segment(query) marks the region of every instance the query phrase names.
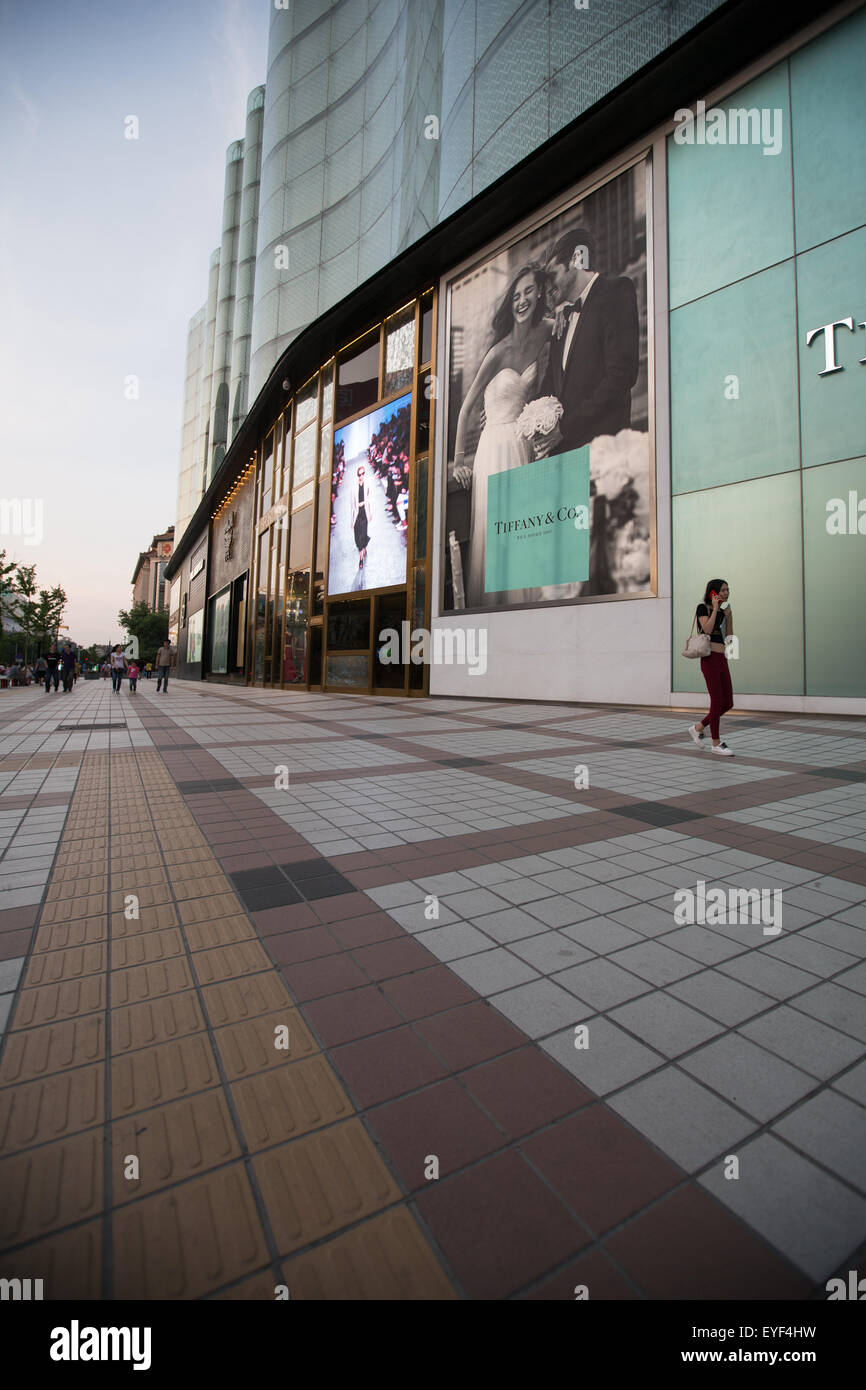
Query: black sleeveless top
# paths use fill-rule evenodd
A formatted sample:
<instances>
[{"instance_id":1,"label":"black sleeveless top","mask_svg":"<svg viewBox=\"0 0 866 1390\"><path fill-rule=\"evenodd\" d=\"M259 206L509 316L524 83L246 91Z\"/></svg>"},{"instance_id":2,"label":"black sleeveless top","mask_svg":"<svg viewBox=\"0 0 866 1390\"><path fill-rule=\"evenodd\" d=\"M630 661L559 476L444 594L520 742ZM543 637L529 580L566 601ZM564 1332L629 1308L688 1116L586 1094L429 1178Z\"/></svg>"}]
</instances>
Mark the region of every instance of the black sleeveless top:
<instances>
[{"instance_id":1,"label":"black sleeveless top","mask_svg":"<svg viewBox=\"0 0 866 1390\"><path fill-rule=\"evenodd\" d=\"M710 641L724 645L725 637L725 614L720 607L717 611L715 625L710 636ZM697 619L711 617L711 606L702 603L697 606L696 613ZM698 622L698 630L703 633L703 629Z\"/></svg>"}]
</instances>

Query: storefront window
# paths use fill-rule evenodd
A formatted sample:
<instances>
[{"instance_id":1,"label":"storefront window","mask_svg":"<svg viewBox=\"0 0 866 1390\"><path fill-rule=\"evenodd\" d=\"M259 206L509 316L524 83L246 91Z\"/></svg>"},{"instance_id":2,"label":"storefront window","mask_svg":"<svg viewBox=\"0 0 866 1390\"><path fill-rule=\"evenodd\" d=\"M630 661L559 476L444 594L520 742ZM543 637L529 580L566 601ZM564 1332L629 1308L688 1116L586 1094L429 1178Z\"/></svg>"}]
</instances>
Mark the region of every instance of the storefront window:
<instances>
[{"instance_id":1,"label":"storefront window","mask_svg":"<svg viewBox=\"0 0 866 1390\"><path fill-rule=\"evenodd\" d=\"M305 684L307 680L308 605L309 571L295 571L289 574L286 601L286 619L282 678L284 684Z\"/></svg>"},{"instance_id":2,"label":"storefront window","mask_svg":"<svg viewBox=\"0 0 866 1390\"><path fill-rule=\"evenodd\" d=\"M266 441L262 472L261 514L266 513L272 505L273 497L274 440L274 433L272 432Z\"/></svg>"},{"instance_id":3,"label":"storefront window","mask_svg":"<svg viewBox=\"0 0 866 1390\"><path fill-rule=\"evenodd\" d=\"M365 600L330 603L328 608L327 631L329 650L351 650L368 649L370 645L370 613L369 600Z\"/></svg>"},{"instance_id":4,"label":"storefront window","mask_svg":"<svg viewBox=\"0 0 866 1390\"><path fill-rule=\"evenodd\" d=\"M433 312L433 295L431 291L422 298L421 307L421 365L429 363L432 358Z\"/></svg>"},{"instance_id":5,"label":"storefront window","mask_svg":"<svg viewBox=\"0 0 866 1390\"><path fill-rule=\"evenodd\" d=\"M304 386L298 394L295 401L295 428L298 433L316 419L317 412L318 392L318 375L316 375Z\"/></svg>"},{"instance_id":6,"label":"storefront window","mask_svg":"<svg viewBox=\"0 0 866 1390\"><path fill-rule=\"evenodd\" d=\"M322 371L322 388L321 421L330 421L333 411L334 381L334 364L332 360Z\"/></svg>"},{"instance_id":7,"label":"storefront window","mask_svg":"<svg viewBox=\"0 0 866 1390\"><path fill-rule=\"evenodd\" d=\"M210 671L215 674L226 674L228 669L229 632L231 611L231 588L226 588L223 592L211 600L210 637Z\"/></svg>"},{"instance_id":8,"label":"storefront window","mask_svg":"<svg viewBox=\"0 0 866 1390\"><path fill-rule=\"evenodd\" d=\"M415 353L415 302L386 322L386 359L384 389L383 394L387 396L402 390L411 385L413 377Z\"/></svg>"},{"instance_id":9,"label":"storefront window","mask_svg":"<svg viewBox=\"0 0 866 1390\"><path fill-rule=\"evenodd\" d=\"M340 357L338 371L338 381L335 420L341 420L353 415L373 404L379 397L380 333L378 328L345 351Z\"/></svg>"},{"instance_id":10,"label":"storefront window","mask_svg":"<svg viewBox=\"0 0 866 1390\"><path fill-rule=\"evenodd\" d=\"M259 538L257 564L254 652L254 679L257 684L264 680L265 625L267 598L267 577L268 533L264 532Z\"/></svg>"}]
</instances>

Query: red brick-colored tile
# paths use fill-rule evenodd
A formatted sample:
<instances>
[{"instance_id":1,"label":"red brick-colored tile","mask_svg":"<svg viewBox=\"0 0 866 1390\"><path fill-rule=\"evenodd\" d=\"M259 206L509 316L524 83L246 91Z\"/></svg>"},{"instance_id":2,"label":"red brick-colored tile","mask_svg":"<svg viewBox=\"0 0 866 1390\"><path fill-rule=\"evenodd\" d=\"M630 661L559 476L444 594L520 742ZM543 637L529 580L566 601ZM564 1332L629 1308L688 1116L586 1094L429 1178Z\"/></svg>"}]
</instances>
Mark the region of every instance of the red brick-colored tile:
<instances>
[{"instance_id":1,"label":"red brick-colored tile","mask_svg":"<svg viewBox=\"0 0 866 1390\"><path fill-rule=\"evenodd\" d=\"M469 1170L420 1193L416 1200L420 1213L471 1299L503 1299L586 1247L589 1238L584 1230L517 1152L508 1152L485 1160Z\"/></svg>"},{"instance_id":2,"label":"red brick-colored tile","mask_svg":"<svg viewBox=\"0 0 866 1390\"><path fill-rule=\"evenodd\" d=\"M594 1101L596 1096L533 1045L507 1054L463 1073L461 1079L471 1093L512 1138L526 1135Z\"/></svg>"}]
</instances>

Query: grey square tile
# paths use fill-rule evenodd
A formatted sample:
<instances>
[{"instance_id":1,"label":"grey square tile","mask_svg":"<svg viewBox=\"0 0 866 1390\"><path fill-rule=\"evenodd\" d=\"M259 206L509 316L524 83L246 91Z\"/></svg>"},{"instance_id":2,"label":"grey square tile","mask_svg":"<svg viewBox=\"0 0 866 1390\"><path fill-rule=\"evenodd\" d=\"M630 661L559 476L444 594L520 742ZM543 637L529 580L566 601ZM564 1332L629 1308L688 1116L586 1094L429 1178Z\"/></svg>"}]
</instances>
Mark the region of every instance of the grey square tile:
<instances>
[{"instance_id":1,"label":"grey square tile","mask_svg":"<svg viewBox=\"0 0 866 1390\"><path fill-rule=\"evenodd\" d=\"M575 1047L575 1029L570 1028L542 1042L541 1047L598 1096L604 1095L625 1085L652 1070L662 1062L660 1057L604 1018L594 1016L585 1025L587 1046Z\"/></svg>"},{"instance_id":2,"label":"grey square tile","mask_svg":"<svg viewBox=\"0 0 866 1390\"><path fill-rule=\"evenodd\" d=\"M474 925L488 936L502 944L506 944L531 936L543 933L545 929L544 924L518 907L511 907L498 911L485 914L474 919Z\"/></svg>"},{"instance_id":3,"label":"grey square tile","mask_svg":"<svg viewBox=\"0 0 866 1390\"><path fill-rule=\"evenodd\" d=\"M553 974L571 966L592 959L592 953L577 944L562 932L554 931L547 931L539 935L512 943L511 950L522 959L545 975Z\"/></svg>"},{"instance_id":4,"label":"grey square tile","mask_svg":"<svg viewBox=\"0 0 866 1390\"><path fill-rule=\"evenodd\" d=\"M418 887L426 894L431 893L440 896L459 893L465 890L476 889L478 885L461 873L455 872L447 872L415 880Z\"/></svg>"},{"instance_id":5,"label":"grey square tile","mask_svg":"<svg viewBox=\"0 0 866 1390\"><path fill-rule=\"evenodd\" d=\"M592 888L580 890L568 895L583 905L591 907L597 912L601 914L614 911L618 909L634 906L634 900L627 895L608 885L598 885Z\"/></svg>"},{"instance_id":6,"label":"grey square tile","mask_svg":"<svg viewBox=\"0 0 866 1390\"><path fill-rule=\"evenodd\" d=\"M419 902L424 896L413 882L409 881L378 886L364 890L368 896L379 906L385 909L389 909Z\"/></svg>"},{"instance_id":7,"label":"grey square tile","mask_svg":"<svg viewBox=\"0 0 866 1390\"><path fill-rule=\"evenodd\" d=\"M413 904L385 909L389 915L412 934L431 929L437 924L441 925L458 921L454 913L440 902L435 904L435 915L431 915L434 905L422 898ZM426 895L431 898L435 898L435 894Z\"/></svg>"},{"instance_id":8,"label":"grey square tile","mask_svg":"<svg viewBox=\"0 0 866 1390\"><path fill-rule=\"evenodd\" d=\"M866 1107L866 1059L834 1081L834 1088Z\"/></svg>"},{"instance_id":9,"label":"grey square tile","mask_svg":"<svg viewBox=\"0 0 866 1390\"><path fill-rule=\"evenodd\" d=\"M481 865L461 871L466 877L483 886L490 886L516 880L520 877L513 869L509 869L501 864L492 863Z\"/></svg>"},{"instance_id":10,"label":"grey square tile","mask_svg":"<svg viewBox=\"0 0 866 1390\"><path fill-rule=\"evenodd\" d=\"M815 940L853 956L858 960L866 959L866 933L856 927L841 921L838 917L820 922L806 928L803 934L807 939Z\"/></svg>"},{"instance_id":11,"label":"grey square tile","mask_svg":"<svg viewBox=\"0 0 866 1390\"><path fill-rule=\"evenodd\" d=\"M767 944L763 949L763 954L786 962L821 978L828 978L849 967L854 963L854 957L806 936L803 932L782 937Z\"/></svg>"},{"instance_id":12,"label":"grey square tile","mask_svg":"<svg viewBox=\"0 0 866 1390\"><path fill-rule=\"evenodd\" d=\"M21 957L0 961L0 994L14 991L17 987L23 966L25 961L25 957Z\"/></svg>"},{"instance_id":13,"label":"grey square tile","mask_svg":"<svg viewBox=\"0 0 866 1390\"><path fill-rule=\"evenodd\" d=\"M626 876L613 882L612 886L635 899L640 903L657 899L664 891L664 886L652 875L643 874Z\"/></svg>"},{"instance_id":14,"label":"grey square tile","mask_svg":"<svg viewBox=\"0 0 866 1390\"><path fill-rule=\"evenodd\" d=\"M762 1012L774 1002L770 997L730 979L712 968L702 973L676 982L667 988L673 996L732 1027Z\"/></svg>"},{"instance_id":15,"label":"grey square tile","mask_svg":"<svg viewBox=\"0 0 866 1390\"><path fill-rule=\"evenodd\" d=\"M592 856L588 854L584 850L576 848L566 848L558 850L544 853L543 858L557 864L569 867L574 867L592 862Z\"/></svg>"},{"instance_id":16,"label":"grey square tile","mask_svg":"<svg viewBox=\"0 0 866 1390\"><path fill-rule=\"evenodd\" d=\"M487 951L452 963L450 968L472 988L485 997L538 978L538 972L506 950L500 948Z\"/></svg>"},{"instance_id":17,"label":"grey square tile","mask_svg":"<svg viewBox=\"0 0 866 1390\"><path fill-rule=\"evenodd\" d=\"M765 1123L815 1089L815 1079L739 1034L733 1033L710 1043L679 1063L685 1070L716 1091L728 1101Z\"/></svg>"},{"instance_id":18,"label":"grey square tile","mask_svg":"<svg viewBox=\"0 0 866 1390\"><path fill-rule=\"evenodd\" d=\"M556 981L598 1011L605 1011L647 991L646 982L604 958L599 958L568 969L556 975Z\"/></svg>"},{"instance_id":19,"label":"grey square tile","mask_svg":"<svg viewBox=\"0 0 866 1390\"><path fill-rule=\"evenodd\" d=\"M580 871L582 875L599 883L603 883L623 877L623 873L621 869L609 863L605 859L597 862L591 862L581 866Z\"/></svg>"},{"instance_id":20,"label":"grey square tile","mask_svg":"<svg viewBox=\"0 0 866 1390\"><path fill-rule=\"evenodd\" d=\"M639 1037L666 1057L673 1058L705 1042L722 1031L722 1025L691 1009L662 991L657 992L632 1001L613 1011L609 1017Z\"/></svg>"},{"instance_id":21,"label":"grey square tile","mask_svg":"<svg viewBox=\"0 0 866 1390\"><path fill-rule=\"evenodd\" d=\"M849 902L856 903L866 900L866 888L860 884L833 876L825 876L813 881L810 887L817 891L826 893L833 897L837 897Z\"/></svg>"},{"instance_id":22,"label":"grey square tile","mask_svg":"<svg viewBox=\"0 0 866 1390\"><path fill-rule=\"evenodd\" d=\"M442 898L442 902L447 910L451 911L463 919L472 919L483 913L494 912L504 907L503 899L486 888L476 887L472 890L447 895Z\"/></svg>"},{"instance_id":23,"label":"grey square tile","mask_svg":"<svg viewBox=\"0 0 866 1390\"><path fill-rule=\"evenodd\" d=\"M540 886L539 880L530 878L516 878L512 881L496 884L496 892L500 897L515 905L524 905L532 902L544 900L553 895L553 889Z\"/></svg>"},{"instance_id":24,"label":"grey square tile","mask_svg":"<svg viewBox=\"0 0 866 1390\"><path fill-rule=\"evenodd\" d=\"M862 1054L862 1045L856 1040L788 1006L784 1005L741 1025L739 1032L752 1041L771 1051L813 1076L825 1081L850 1064Z\"/></svg>"},{"instance_id":25,"label":"grey square tile","mask_svg":"<svg viewBox=\"0 0 866 1390\"><path fill-rule=\"evenodd\" d=\"M637 933L610 918L602 916L594 916L589 919L563 927L563 933L597 955L606 955L628 946L640 943L644 938Z\"/></svg>"},{"instance_id":26,"label":"grey square tile","mask_svg":"<svg viewBox=\"0 0 866 1390\"><path fill-rule=\"evenodd\" d=\"M866 928L866 902L861 902L851 906L844 911L835 914L835 919L858 928Z\"/></svg>"},{"instance_id":27,"label":"grey square tile","mask_svg":"<svg viewBox=\"0 0 866 1390\"><path fill-rule=\"evenodd\" d=\"M540 979L493 996L489 1001L532 1039L539 1039L591 1017L593 1010L581 1004L575 997L559 987L550 980Z\"/></svg>"},{"instance_id":28,"label":"grey square tile","mask_svg":"<svg viewBox=\"0 0 866 1390\"><path fill-rule=\"evenodd\" d=\"M585 888L590 888L594 886L593 881L570 867L561 867L539 875L534 875L534 881L541 886L547 888L556 893L567 893Z\"/></svg>"},{"instance_id":29,"label":"grey square tile","mask_svg":"<svg viewBox=\"0 0 866 1390\"><path fill-rule=\"evenodd\" d=\"M741 1178L737 1181L725 1180L721 1164L700 1179L703 1186L777 1248L816 1283L824 1282L850 1255L852 1244L866 1225L866 1201L769 1133L752 1141L739 1151Z\"/></svg>"},{"instance_id":30,"label":"grey square tile","mask_svg":"<svg viewBox=\"0 0 866 1390\"><path fill-rule=\"evenodd\" d=\"M824 983L813 990L797 997L794 1006L805 1014L818 1019L861 1041L866 1043L866 1010L862 996L852 991L846 990L833 983Z\"/></svg>"},{"instance_id":31,"label":"grey square tile","mask_svg":"<svg viewBox=\"0 0 866 1390\"><path fill-rule=\"evenodd\" d=\"M866 962L862 962L841 974L836 978L835 983L842 987L866 996Z\"/></svg>"},{"instance_id":32,"label":"grey square tile","mask_svg":"<svg viewBox=\"0 0 866 1390\"><path fill-rule=\"evenodd\" d=\"M655 985L660 987L694 973L700 968L695 961L672 950L656 941L645 941L618 952L613 959L615 963Z\"/></svg>"},{"instance_id":33,"label":"grey square tile","mask_svg":"<svg viewBox=\"0 0 866 1390\"><path fill-rule=\"evenodd\" d=\"M471 925L463 922L457 922L418 934L417 940L441 961L450 961L489 949L489 939Z\"/></svg>"},{"instance_id":34,"label":"grey square tile","mask_svg":"<svg viewBox=\"0 0 866 1390\"><path fill-rule=\"evenodd\" d=\"M727 1153L755 1129L754 1124L696 1081L669 1065L663 1070L630 1087L608 1102L611 1107L688 1173L694 1173L712 1160Z\"/></svg>"},{"instance_id":35,"label":"grey square tile","mask_svg":"<svg viewBox=\"0 0 866 1390\"><path fill-rule=\"evenodd\" d=\"M554 896L525 904L525 911L550 927L557 928L580 922L595 916L593 909L582 906L563 896Z\"/></svg>"},{"instance_id":36,"label":"grey square tile","mask_svg":"<svg viewBox=\"0 0 866 1390\"><path fill-rule=\"evenodd\" d=\"M705 927L694 925L681 928L659 939L663 944L707 965L712 965L740 954L741 947L726 937L720 936Z\"/></svg>"},{"instance_id":37,"label":"grey square tile","mask_svg":"<svg viewBox=\"0 0 866 1390\"><path fill-rule=\"evenodd\" d=\"M644 870L653 870L659 866L659 861L654 854L638 851L633 851L618 855L614 862L621 866L632 874L639 873Z\"/></svg>"},{"instance_id":38,"label":"grey square tile","mask_svg":"<svg viewBox=\"0 0 866 1390\"><path fill-rule=\"evenodd\" d=\"M522 875L531 876L549 871L550 865L547 860L538 855L528 855L514 858L503 861L504 866L512 869Z\"/></svg>"},{"instance_id":39,"label":"grey square tile","mask_svg":"<svg viewBox=\"0 0 866 1390\"><path fill-rule=\"evenodd\" d=\"M0 1036L4 1032L9 1018L14 997L14 993L9 993L0 995Z\"/></svg>"},{"instance_id":40,"label":"grey square tile","mask_svg":"<svg viewBox=\"0 0 866 1390\"><path fill-rule=\"evenodd\" d=\"M773 1126L773 1131L810 1157L866 1194L866 1109L852 1101L831 1091L825 1091L808 1100Z\"/></svg>"},{"instance_id":41,"label":"grey square tile","mask_svg":"<svg viewBox=\"0 0 866 1390\"><path fill-rule=\"evenodd\" d=\"M768 956L758 948L718 965L720 971L777 999L789 998L816 983L816 976Z\"/></svg>"}]
</instances>

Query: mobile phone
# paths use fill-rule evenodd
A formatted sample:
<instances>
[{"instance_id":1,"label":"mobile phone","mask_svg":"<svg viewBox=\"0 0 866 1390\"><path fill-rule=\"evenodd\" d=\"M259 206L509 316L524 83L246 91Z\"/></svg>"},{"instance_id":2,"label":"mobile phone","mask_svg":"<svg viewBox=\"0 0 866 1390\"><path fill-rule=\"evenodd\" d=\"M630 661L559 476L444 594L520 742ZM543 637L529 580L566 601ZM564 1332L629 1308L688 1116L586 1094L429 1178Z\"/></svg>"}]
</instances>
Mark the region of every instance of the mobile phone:
<instances>
[{"instance_id":1,"label":"mobile phone","mask_svg":"<svg viewBox=\"0 0 866 1390\"><path fill-rule=\"evenodd\" d=\"M711 588L709 598L710 596L710 602L718 597L718 592Z\"/></svg>"}]
</instances>

